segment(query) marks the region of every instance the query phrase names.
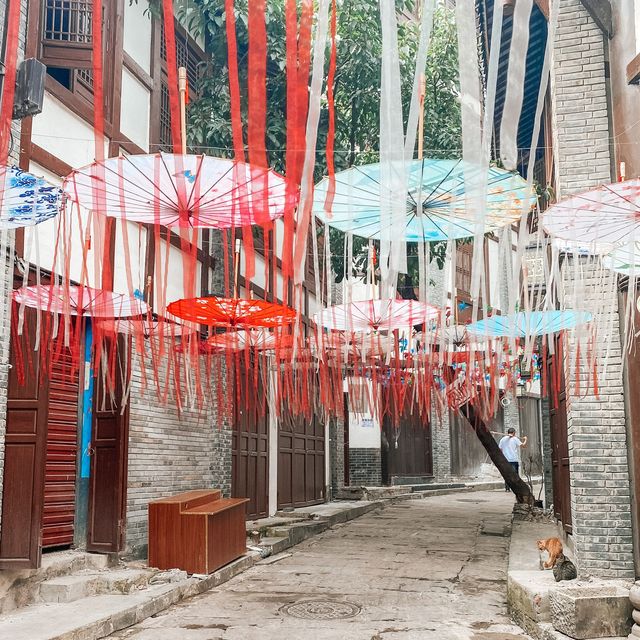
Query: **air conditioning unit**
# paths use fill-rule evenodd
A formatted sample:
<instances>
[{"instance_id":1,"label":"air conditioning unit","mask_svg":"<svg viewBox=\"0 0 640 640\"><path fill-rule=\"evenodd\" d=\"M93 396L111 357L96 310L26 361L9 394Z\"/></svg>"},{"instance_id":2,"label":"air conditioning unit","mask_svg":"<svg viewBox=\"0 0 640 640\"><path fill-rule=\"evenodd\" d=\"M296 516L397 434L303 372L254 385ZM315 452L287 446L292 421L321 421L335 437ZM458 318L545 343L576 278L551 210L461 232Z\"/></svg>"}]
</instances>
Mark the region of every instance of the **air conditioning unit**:
<instances>
[{"instance_id":1,"label":"air conditioning unit","mask_svg":"<svg viewBox=\"0 0 640 640\"><path fill-rule=\"evenodd\" d=\"M17 72L15 97L12 117L15 121L26 117L36 115L42 112L43 105L46 71L46 66L41 62L34 58L30 58L23 61L20 65Z\"/></svg>"}]
</instances>

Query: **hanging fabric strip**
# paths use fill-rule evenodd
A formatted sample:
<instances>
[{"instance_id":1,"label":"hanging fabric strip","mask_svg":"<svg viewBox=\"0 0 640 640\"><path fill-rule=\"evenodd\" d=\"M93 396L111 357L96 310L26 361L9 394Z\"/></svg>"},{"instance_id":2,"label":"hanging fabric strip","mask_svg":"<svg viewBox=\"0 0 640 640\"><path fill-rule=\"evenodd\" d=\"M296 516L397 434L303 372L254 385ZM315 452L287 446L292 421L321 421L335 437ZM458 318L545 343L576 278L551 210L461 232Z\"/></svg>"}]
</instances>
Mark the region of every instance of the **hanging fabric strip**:
<instances>
[{"instance_id":1,"label":"hanging fabric strip","mask_svg":"<svg viewBox=\"0 0 640 640\"><path fill-rule=\"evenodd\" d=\"M417 52L410 107L408 116L405 143L405 160L411 160L414 156L419 118L420 98L420 88L421 78L425 70L432 28L435 4L435 0L423 0L420 30L420 37Z\"/></svg>"},{"instance_id":2,"label":"hanging fabric strip","mask_svg":"<svg viewBox=\"0 0 640 640\"><path fill-rule=\"evenodd\" d=\"M307 242L313 197L313 175L315 164L316 147L322 89L325 53L328 29L328 11L330 0L319 0L315 40L314 44L312 77L305 140L305 154L302 175L300 201L298 209L294 259L294 282L301 285L304 280Z\"/></svg>"},{"instance_id":3,"label":"hanging fabric strip","mask_svg":"<svg viewBox=\"0 0 640 640\"><path fill-rule=\"evenodd\" d=\"M225 22L227 42L227 56L231 119L234 154L236 161L244 161L245 157L243 137L238 66L238 61L234 0L225 0Z\"/></svg>"},{"instance_id":4,"label":"hanging fabric strip","mask_svg":"<svg viewBox=\"0 0 640 640\"><path fill-rule=\"evenodd\" d=\"M326 145L326 157L328 180L328 185L324 208L330 214L332 208L335 192L335 172L334 153L335 131L335 118L334 87L336 70L337 54L337 44L336 40L337 32L337 4L336 0L332 0L331 11L331 50L327 83L327 93L328 125Z\"/></svg>"},{"instance_id":5,"label":"hanging fabric strip","mask_svg":"<svg viewBox=\"0 0 640 640\"><path fill-rule=\"evenodd\" d=\"M517 144L519 123L524 93L524 81L529 40L529 24L534 0L519 0L515 4L513 18L511 42L508 67L507 84L500 133L500 154L504 167L509 170L516 170L518 163L518 149Z\"/></svg>"},{"instance_id":6,"label":"hanging fabric strip","mask_svg":"<svg viewBox=\"0 0 640 640\"><path fill-rule=\"evenodd\" d=\"M475 214L475 227L471 290L471 297L474 303L474 321L477 316L480 287L480 272L484 255L484 228L486 199L484 195L486 188L488 163L482 156L481 130L482 126L480 85L479 80L480 76L476 32L476 15L475 2L471 0L460 0L456 5L461 103L465 201L465 210Z\"/></svg>"},{"instance_id":7,"label":"hanging fabric strip","mask_svg":"<svg viewBox=\"0 0 640 640\"><path fill-rule=\"evenodd\" d=\"M397 20L394 0L380 0L380 16L382 31L382 58L380 114L380 215L382 220L380 238L380 258L382 297L395 297L398 273L406 273L406 246L405 235L407 187L404 158L403 112L400 80L401 76L397 36Z\"/></svg>"}]
</instances>

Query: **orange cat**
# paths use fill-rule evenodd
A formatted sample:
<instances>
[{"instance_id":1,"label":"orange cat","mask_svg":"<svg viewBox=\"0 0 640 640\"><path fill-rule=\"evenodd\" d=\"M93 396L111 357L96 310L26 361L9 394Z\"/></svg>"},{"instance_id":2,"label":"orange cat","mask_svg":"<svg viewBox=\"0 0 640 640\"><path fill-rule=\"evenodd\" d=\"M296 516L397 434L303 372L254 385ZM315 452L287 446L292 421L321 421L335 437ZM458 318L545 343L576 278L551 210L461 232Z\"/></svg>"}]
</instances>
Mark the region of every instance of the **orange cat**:
<instances>
[{"instance_id":1,"label":"orange cat","mask_svg":"<svg viewBox=\"0 0 640 640\"><path fill-rule=\"evenodd\" d=\"M561 540L554 536L553 538L538 540L537 544L539 551L547 551L549 555L548 560L543 564L544 568L552 568L554 567L559 556L561 556L563 552L563 546Z\"/></svg>"}]
</instances>

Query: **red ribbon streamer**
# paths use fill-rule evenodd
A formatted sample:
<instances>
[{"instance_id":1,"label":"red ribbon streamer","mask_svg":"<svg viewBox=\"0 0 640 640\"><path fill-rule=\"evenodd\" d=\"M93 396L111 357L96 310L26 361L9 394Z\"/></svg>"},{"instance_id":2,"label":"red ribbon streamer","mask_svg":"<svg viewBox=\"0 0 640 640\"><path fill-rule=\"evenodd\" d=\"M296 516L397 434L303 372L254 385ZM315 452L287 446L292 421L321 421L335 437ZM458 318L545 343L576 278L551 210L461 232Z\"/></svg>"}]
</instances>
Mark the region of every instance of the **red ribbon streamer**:
<instances>
[{"instance_id":1,"label":"red ribbon streamer","mask_svg":"<svg viewBox=\"0 0 640 640\"><path fill-rule=\"evenodd\" d=\"M326 212L330 213L333 203L335 192L335 174L334 153L335 131L335 116L334 89L337 55L336 37L337 27L337 5L336 0L332 0L331 17L330 30L331 28L331 50L327 83L328 119L328 129L326 145L326 154L328 178L328 187L324 207Z\"/></svg>"}]
</instances>

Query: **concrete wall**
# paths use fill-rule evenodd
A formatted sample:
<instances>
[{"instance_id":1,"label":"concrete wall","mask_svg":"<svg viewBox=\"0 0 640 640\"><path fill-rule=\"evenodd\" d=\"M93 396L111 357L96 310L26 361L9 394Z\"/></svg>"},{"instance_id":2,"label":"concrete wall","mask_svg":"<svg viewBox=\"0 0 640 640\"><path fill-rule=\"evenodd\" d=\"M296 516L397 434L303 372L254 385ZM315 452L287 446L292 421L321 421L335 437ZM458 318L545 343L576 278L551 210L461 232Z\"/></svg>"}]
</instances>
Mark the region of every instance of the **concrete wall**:
<instances>
[{"instance_id":1,"label":"concrete wall","mask_svg":"<svg viewBox=\"0 0 640 640\"><path fill-rule=\"evenodd\" d=\"M571 503L573 522L573 538L578 568L582 575L590 574L605 577L634 577L622 369L618 308L614 274L598 275L598 266L594 261L583 264L581 286L574 292L574 258L568 257L563 264L563 280L576 299L565 295L565 306L569 309L573 303L587 309L600 301L602 311L596 316L596 325L602 328L597 346L601 351L607 344L608 354L606 376L601 376L599 396L587 392L586 397L570 397L568 404L568 434L571 480ZM560 2L551 81L558 198L611 181L611 167L604 36L579 0L567 0ZM567 361L571 362L576 353L570 344ZM605 295L611 295L610 303L601 304Z\"/></svg>"},{"instance_id":2,"label":"concrete wall","mask_svg":"<svg viewBox=\"0 0 640 640\"><path fill-rule=\"evenodd\" d=\"M13 287L13 257L14 253L15 231L0 230L0 526L2 513L2 500L6 422L6 416L10 338L10 293ZM9 151L9 164L17 165L19 159L20 121L12 121L12 141ZM18 62L23 59L26 28L26 1L21 2L21 17L19 39ZM7 0L0 0L0 25L4 25L5 13L7 6Z\"/></svg>"},{"instance_id":3,"label":"concrete wall","mask_svg":"<svg viewBox=\"0 0 640 640\"><path fill-rule=\"evenodd\" d=\"M217 419L215 406L209 406L203 410L185 408L179 413L176 404L172 399L164 406L158 401L153 385L153 364L148 356L144 363L148 387L144 390L140 356L134 355L133 361L129 416L129 449L126 536L127 549L136 555L145 555L148 527L147 506L149 501L188 490L202 488L220 488L227 497L231 491L231 428ZM166 365L160 369L161 381L165 376Z\"/></svg>"}]
</instances>

